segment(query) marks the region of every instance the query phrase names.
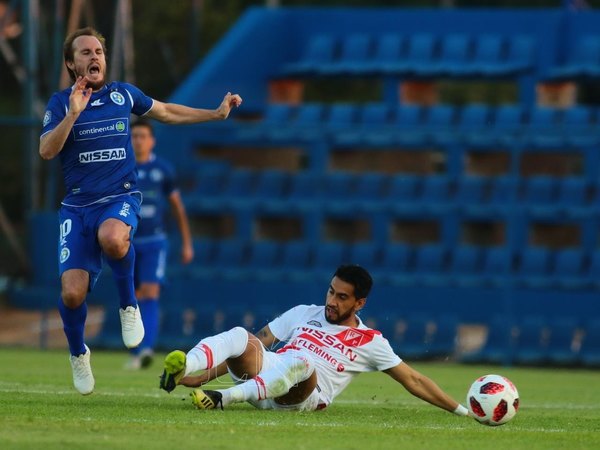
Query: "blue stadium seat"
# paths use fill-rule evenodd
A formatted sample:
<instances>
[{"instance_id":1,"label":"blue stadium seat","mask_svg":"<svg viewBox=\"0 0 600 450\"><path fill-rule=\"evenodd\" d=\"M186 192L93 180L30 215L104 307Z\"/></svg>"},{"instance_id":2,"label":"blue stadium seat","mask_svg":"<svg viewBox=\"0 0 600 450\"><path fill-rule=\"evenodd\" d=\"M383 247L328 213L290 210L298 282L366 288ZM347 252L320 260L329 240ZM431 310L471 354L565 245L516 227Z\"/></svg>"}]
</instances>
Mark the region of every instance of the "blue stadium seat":
<instances>
[{"instance_id":1,"label":"blue stadium seat","mask_svg":"<svg viewBox=\"0 0 600 450\"><path fill-rule=\"evenodd\" d=\"M546 327L545 320L539 316L526 317L519 321L519 330L514 357L515 363L529 365L539 365L545 362L547 351L546 342L544 334Z\"/></svg>"},{"instance_id":2,"label":"blue stadium seat","mask_svg":"<svg viewBox=\"0 0 600 450\"><path fill-rule=\"evenodd\" d=\"M579 354L580 360L583 365L587 367L593 367L595 368L600 367L600 317L592 318L587 320L584 329L584 334Z\"/></svg>"},{"instance_id":3,"label":"blue stadium seat","mask_svg":"<svg viewBox=\"0 0 600 450\"><path fill-rule=\"evenodd\" d=\"M561 249L556 251L554 259L554 266L552 272L552 278L557 287L565 289L575 289L583 287L587 284L588 280L585 276L586 262L586 252L580 248Z\"/></svg>"},{"instance_id":4,"label":"blue stadium seat","mask_svg":"<svg viewBox=\"0 0 600 450\"><path fill-rule=\"evenodd\" d=\"M314 250L313 268L318 276L323 275L329 279L331 274L339 265L348 263L348 244L340 242L326 241L317 244Z\"/></svg>"},{"instance_id":5,"label":"blue stadium seat","mask_svg":"<svg viewBox=\"0 0 600 450\"><path fill-rule=\"evenodd\" d=\"M416 136L420 141L425 139L424 131L419 129L422 125L423 107L416 105L400 105L392 110L392 117L389 125L366 134L364 143L375 146L388 146L395 145L399 139L405 141L412 136Z\"/></svg>"},{"instance_id":6,"label":"blue stadium seat","mask_svg":"<svg viewBox=\"0 0 600 450\"><path fill-rule=\"evenodd\" d=\"M572 317L559 317L549 321L548 325L549 333L548 341L546 347L547 351L546 360L553 365L564 365L573 366L577 364L579 356L578 349L575 345L575 338L578 328L578 320Z\"/></svg>"},{"instance_id":7,"label":"blue stadium seat","mask_svg":"<svg viewBox=\"0 0 600 450\"><path fill-rule=\"evenodd\" d=\"M577 147L585 147L590 145L595 145L598 141L598 137L594 125L594 112L593 108L581 105L577 105L564 110L562 117L560 133L566 146Z\"/></svg>"},{"instance_id":8,"label":"blue stadium seat","mask_svg":"<svg viewBox=\"0 0 600 450\"><path fill-rule=\"evenodd\" d=\"M456 189L454 193L454 200L461 209L468 210L473 204L477 205L481 205L486 201L490 186L490 181L488 177L465 175L457 179L456 185Z\"/></svg>"},{"instance_id":9,"label":"blue stadium seat","mask_svg":"<svg viewBox=\"0 0 600 450\"><path fill-rule=\"evenodd\" d=\"M381 140L380 134L382 130L390 127L389 121L390 111L390 107L385 104L377 102L378 103L369 103L358 110L358 123L350 129L346 129L339 133L335 133L332 137L335 145L349 148L356 147L364 143L372 144Z\"/></svg>"},{"instance_id":10,"label":"blue stadium seat","mask_svg":"<svg viewBox=\"0 0 600 450\"><path fill-rule=\"evenodd\" d=\"M444 283L445 279L444 275L447 264L447 254L446 250L443 246L436 244L428 244L415 247L415 257L412 275L415 280L426 285L438 285Z\"/></svg>"},{"instance_id":11,"label":"blue stadium seat","mask_svg":"<svg viewBox=\"0 0 600 450\"><path fill-rule=\"evenodd\" d=\"M567 214L574 209L583 207L589 201L591 192L591 186L586 178L579 176L570 176L561 178L558 181L558 191L556 201L556 205L562 209L560 210Z\"/></svg>"},{"instance_id":12,"label":"blue stadium seat","mask_svg":"<svg viewBox=\"0 0 600 450\"><path fill-rule=\"evenodd\" d=\"M458 126L461 132L467 134L473 130L481 131L482 130L490 127L491 121L490 115L491 111L490 107L487 105L476 103L466 105L459 111L459 119Z\"/></svg>"},{"instance_id":13,"label":"blue stadium seat","mask_svg":"<svg viewBox=\"0 0 600 450\"><path fill-rule=\"evenodd\" d=\"M572 51L568 52L569 58L566 64L555 68L549 71L549 78L554 79L570 79L590 77L597 77L600 73L600 35L588 35L582 37L573 47Z\"/></svg>"},{"instance_id":14,"label":"blue stadium seat","mask_svg":"<svg viewBox=\"0 0 600 450\"><path fill-rule=\"evenodd\" d=\"M434 35L425 33L417 33L408 37L408 48L406 58L403 63L398 63L394 73L398 74L407 75L413 74L422 68L430 65L434 59L436 50L437 40Z\"/></svg>"},{"instance_id":15,"label":"blue stadium seat","mask_svg":"<svg viewBox=\"0 0 600 450\"><path fill-rule=\"evenodd\" d=\"M380 248L378 244L370 242L358 242L360 243L355 243L350 246L348 260L352 264L357 264L365 268L370 271L374 268L379 266L379 261L381 257L380 252Z\"/></svg>"},{"instance_id":16,"label":"blue stadium seat","mask_svg":"<svg viewBox=\"0 0 600 450\"><path fill-rule=\"evenodd\" d=\"M263 241L253 241L249 247L249 255L246 263L249 268L267 269L276 267L279 261L278 257L279 257L281 248L279 242L261 240Z\"/></svg>"},{"instance_id":17,"label":"blue stadium seat","mask_svg":"<svg viewBox=\"0 0 600 450\"><path fill-rule=\"evenodd\" d=\"M518 178L509 175L507 176L500 176L492 179L489 192L488 204L487 207L495 212L501 212L510 207L517 200L518 186Z\"/></svg>"},{"instance_id":18,"label":"blue stadium seat","mask_svg":"<svg viewBox=\"0 0 600 450\"><path fill-rule=\"evenodd\" d=\"M419 33L407 37L397 34L385 34L378 38L376 42L373 58L371 64L367 66L370 72L380 72L385 75L405 75L423 62L430 62L434 55L436 40L431 34Z\"/></svg>"},{"instance_id":19,"label":"blue stadium seat","mask_svg":"<svg viewBox=\"0 0 600 450\"><path fill-rule=\"evenodd\" d=\"M520 105L512 104L506 104L497 107L492 113L492 117L491 126L479 132L475 130L465 136L466 142L473 146L483 148L496 148L499 146L507 146L510 148L515 144L515 135L522 130L524 123L524 110Z\"/></svg>"},{"instance_id":20,"label":"blue stadium seat","mask_svg":"<svg viewBox=\"0 0 600 450\"><path fill-rule=\"evenodd\" d=\"M203 196L214 196L220 194L223 187L223 182L229 169L224 169L218 170L214 167L210 167L206 169L201 165L195 177L196 183L194 193Z\"/></svg>"},{"instance_id":21,"label":"blue stadium seat","mask_svg":"<svg viewBox=\"0 0 600 450\"><path fill-rule=\"evenodd\" d=\"M282 199L285 194L289 177L288 173L281 170L269 169L258 171L255 189L253 194L260 199Z\"/></svg>"},{"instance_id":22,"label":"blue stadium seat","mask_svg":"<svg viewBox=\"0 0 600 450\"><path fill-rule=\"evenodd\" d=\"M554 177L543 175L538 175L536 176L524 177L522 185L522 195L520 199L525 205L551 205L555 203L557 195L557 181Z\"/></svg>"},{"instance_id":23,"label":"blue stadium seat","mask_svg":"<svg viewBox=\"0 0 600 450\"><path fill-rule=\"evenodd\" d=\"M546 248L536 247L527 247L521 249L517 255L516 275L518 282L526 286L540 288L549 286L552 282L549 276L551 273L551 262L552 255L551 251Z\"/></svg>"},{"instance_id":24,"label":"blue stadium seat","mask_svg":"<svg viewBox=\"0 0 600 450\"><path fill-rule=\"evenodd\" d=\"M237 127L236 139L243 142L248 141L261 141L267 137L267 132L271 129L286 126L292 115L294 107L288 104L279 103L267 104L265 113L262 120L260 122L246 126L241 127Z\"/></svg>"},{"instance_id":25,"label":"blue stadium seat","mask_svg":"<svg viewBox=\"0 0 600 450\"><path fill-rule=\"evenodd\" d=\"M414 75L422 77L435 76L439 77L444 76L454 77L462 75L462 69L469 58L471 48L471 41L469 37L463 34L448 34L441 39L441 48L439 58L437 58L429 64L416 67L413 71Z\"/></svg>"},{"instance_id":26,"label":"blue stadium seat","mask_svg":"<svg viewBox=\"0 0 600 450\"><path fill-rule=\"evenodd\" d=\"M371 36L364 34L351 34L343 38L341 45L340 54L338 58L328 63L320 64L317 71L320 75L353 75L364 74L366 71L366 64L370 58L371 44Z\"/></svg>"},{"instance_id":27,"label":"blue stadium seat","mask_svg":"<svg viewBox=\"0 0 600 450\"><path fill-rule=\"evenodd\" d=\"M338 202L341 200L351 200L354 196L356 177L353 173L337 171L329 173L323 176L322 183L321 196L322 200Z\"/></svg>"},{"instance_id":28,"label":"blue stadium seat","mask_svg":"<svg viewBox=\"0 0 600 450\"><path fill-rule=\"evenodd\" d=\"M509 365L512 362L515 348L515 322L512 318L502 315L495 315L487 327L488 330L484 344L480 349L464 354L460 357L461 361L467 363L485 363ZM491 311L492 315L495 312Z\"/></svg>"},{"instance_id":29,"label":"blue stadium seat","mask_svg":"<svg viewBox=\"0 0 600 450\"><path fill-rule=\"evenodd\" d=\"M286 126L270 127L267 131L267 139L277 142L298 142L310 142L322 137L323 133L323 120L325 109L323 104L317 103L304 103L295 108L295 114L292 115Z\"/></svg>"},{"instance_id":30,"label":"blue stadium seat","mask_svg":"<svg viewBox=\"0 0 600 450\"><path fill-rule=\"evenodd\" d=\"M410 360L423 359L427 358L428 345L430 337L429 328L429 321L424 317L415 315L407 318L401 322L405 323L403 333L394 337L390 343L394 349L400 356L401 358Z\"/></svg>"},{"instance_id":31,"label":"blue stadium seat","mask_svg":"<svg viewBox=\"0 0 600 450\"><path fill-rule=\"evenodd\" d=\"M448 272L450 277L449 283L466 286L477 284L479 280L479 274L481 270L482 261L483 257L481 248L469 245L461 245L453 248L450 253L450 260Z\"/></svg>"},{"instance_id":32,"label":"blue stadium seat","mask_svg":"<svg viewBox=\"0 0 600 450\"><path fill-rule=\"evenodd\" d=\"M483 282L499 287L506 287L508 286L513 267L513 254L507 247L490 247L484 251L483 257L482 276Z\"/></svg>"},{"instance_id":33,"label":"blue stadium seat","mask_svg":"<svg viewBox=\"0 0 600 450\"><path fill-rule=\"evenodd\" d=\"M355 191L354 194L356 199L362 201L366 201L370 203L375 202L381 202L386 193L387 185L389 178L388 176L380 173L370 172L366 172L361 175L356 177Z\"/></svg>"},{"instance_id":34,"label":"blue stadium seat","mask_svg":"<svg viewBox=\"0 0 600 450\"><path fill-rule=\"evenodd\" d=\"M194 275L206 278L219 277L237 273L236 271L243 265L246 257L246 246L245 242L235 239L226 239L218 241L214 241L214 250L212 253L212 259L207 267L194 267L192 271Z\"/></svg>"},{"instance_id":35,"label":"blue stadium seat","mask_svg":"<svg viewBox=\"0 0 600 450\"><path fill-rule=\"evenodd\" d=\"M510 36L509 39L508 52L506 62L502 65L505 75L514 75L531 70L533 69L535 62L536 44L531 36L520 35Z\"/></svg>"},{"instance_id":36,"label":"blue stadium seat","mask_svg":"<svg viewBox=\"0 0 600 450\"><path fill-rule=\"evenodd\" d=\"M386 198L391 202L398 203L412 203L420 195L423 181L423 178L415 175L402 175L400 174L391 176Z\"/></svg>"},{"instance_id":37,"label":"blue stadium seat","mask_svg":"<svg viewBox=\"0 0 600 450\"><path fill-rule=\"evenodd\" d=\"M288 241L283 243L282 242L281 257L281 265L284 270L307 270L311 262L311 247L306 241Z\"/></svg>"},{"instance_id":38,"label":"blue stadium seat","mask_svg":"<svg viewBox=\"0 0 600 450\"><path fill-rule=\"evenodd\" d=\"M429 357L434 358L444 358L452 357L455 352L458 339L459 319L453 315L445 315L440 317L439 317L434 321L435 325L435 331L428 342L427 351Z\"/></svg>"},{"instance_id":39,"label":"blue stadium seat","mask_svg":"<svg viewBox=\"0 0 600 450\"><path fill-rule=\"evenodd\" d=\"M405 272L411 262L412 256L412 250L408 245L400 243L390 243L382 248L381 269L382 271L389 275L394 275L400 273Z\"/></svg>"},{"instance_id":40,"label":"blue stadium seat","mask_svg":"<svg viewBox=\"0 0 600 450\"><path fill-rule=\"evenodd\" d=\"M435 213L440 212L446 212L453 206L450 202L454 189L453 180L449 177L442 175L430 175L423 178L422 188L420 193L419 200L422 202L424 210Z\"/></svg>"},{"instance_id":41,"label":"blue stadium seat","mask_svg":"<svg viewBox=\"0 0 600 450\"><path fill-rule=\"evenodd\" d=\"M311 201L315 200L320 189L321 179L320 175L314 172L308 171L304 171L291 176L290 176L288 197L290 201L304 201L308 200Z\"/></svg>"},{"instance_id":42,"label":"blue stadium seat","mask_svg":"<svg viewBox=\"0 0 600 450\"><path fill-rule=\"evenodd\" d=\"M163 350L170 350L174 348L192 348L205 333L213 330L205 330L198 327L196 323L197 317L194 311L180 303L165 302L161 309L160 332L158 337L157 348Z\"/></svg>"},{"instance_id":43,"label":"blue stadium seat","mask_svg":"<svg viewBox=\"0 0 600 450\"><path fill-rule=\"evenodd\" d=\"M224 187L222 191L222 195L227 197L236 198L248 196L253 192L257 174L255 171L246 169L235 169L229 173L224 182Z\"/></svg>"},{"instance_id":44,"label":"blue stadium seat","mask_svg":"<svg viewBox=\"0 0 600 450\"><path fill-rule=\"evenodd\" d=\"M476 40L473 62L464 69L473 75L485 77L491 77L503 74L501 67L503 60L504 45L505 43L503 37L498 35L491 35L487 34L479 37Z\"/></svg>"},{"instance_id":45,"label":"blue stadium seat","mask_svg":"<svg viewBox=\"0 0 600 450\"><path fill-rule=\"evenodd\" d=\"M558 122L559 116L559 112L556 108L544 107L536 107L529 112L529 121L525 129L527 134L519 139L526 142L529 147L536 148L540 148L545 150L555 148L560 148L565 146L565 142Z\"/></svg>"},{"instance_id":46,"label":"blue stadium seat","mask_svg":"<svg viewBox=\"0 0 600 450\"><path fill-rule=\"evenodd\" d=\"M387 74L391 74L395 73L395 67L398 61L401 60L403 49L405 41L405 37L399 34L384 34L377 38L376 37L374 52L371 61L365 64L365 71L368 73L378 74L376 73Z\"/></svg>"},{"instance_id":47,"label":"blue stadium seat","mask_svg":"<svg viewBox=\"0 0 600 450\"><path fill-rule=\"evenodd\" d=\"M358 109L356 105L345 103L335 103L330 106L325 118L324 125L329 133L334 136L339 133L348 130L355 130L357 123Z\"/></svg>"},{"instance_id":48,"label":"blue stadium seat","mask_svg":"<svg viewBox=\"0 0 600 450\"><path fill-rule=\"evenodd\" d=\"M285 65L282 71L282 75L295 76L306 76L315 75L320 66L332 62L336 56L337 43L336 39L330 35L315 34L310 37L303 56L299 61Z\"/></svg>"}]
</instances>

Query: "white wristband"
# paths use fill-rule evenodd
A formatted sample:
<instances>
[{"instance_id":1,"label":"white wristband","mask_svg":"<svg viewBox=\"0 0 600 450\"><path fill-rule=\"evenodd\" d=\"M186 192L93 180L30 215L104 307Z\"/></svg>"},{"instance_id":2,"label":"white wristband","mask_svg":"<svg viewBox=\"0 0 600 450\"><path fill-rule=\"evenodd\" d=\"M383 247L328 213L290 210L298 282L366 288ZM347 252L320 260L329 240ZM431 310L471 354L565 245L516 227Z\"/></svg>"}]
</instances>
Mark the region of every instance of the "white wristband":
<instances>
[{"instance_id":1,"label":"white wristband","mask_svg":"<svg viewBox=\"0 0 600 450\"><path fill-rule=\"evenodd\" d=\"M468 414L468 409L462 405L460 403L453 412L455 414L459 416L467 416Z\"/></svg>"}]
</instances>

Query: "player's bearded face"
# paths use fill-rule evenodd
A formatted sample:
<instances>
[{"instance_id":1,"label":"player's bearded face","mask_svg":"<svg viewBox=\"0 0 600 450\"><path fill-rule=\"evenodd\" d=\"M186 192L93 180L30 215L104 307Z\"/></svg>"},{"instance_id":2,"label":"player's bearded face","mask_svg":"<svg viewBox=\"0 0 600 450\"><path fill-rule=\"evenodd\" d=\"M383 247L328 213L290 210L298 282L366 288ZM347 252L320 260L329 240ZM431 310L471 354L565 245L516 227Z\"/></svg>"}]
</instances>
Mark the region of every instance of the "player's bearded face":
<instances>
[{"instance_id":1,"label":"player's bearded face","mask_svg":"<svg viewBox=\"0 0 600 450\"><path fill-rule=\"evenodd\" d=\"M75 73L76 78L81 76L87 78L87 86L92 88L94 91L99 89L104 86L105 82L106 68L106 57L102 45L98 39L92 36L79 36L73 42L73 61L68 63L69 68Z\"/></svg>"},{"instance_id":2,"label":"player's bearded face","mask_svg":"<svg viewBox=\"0 0 600 450\"><path fill-rule=\"evenodd\" d=\"M326 297L325 313L325 317L328 322L334 324L346 324L350 323L354 324L357 300L354 295L354 288L352 285L334 277L332 281Z\"/></svg>"}]
</instances>

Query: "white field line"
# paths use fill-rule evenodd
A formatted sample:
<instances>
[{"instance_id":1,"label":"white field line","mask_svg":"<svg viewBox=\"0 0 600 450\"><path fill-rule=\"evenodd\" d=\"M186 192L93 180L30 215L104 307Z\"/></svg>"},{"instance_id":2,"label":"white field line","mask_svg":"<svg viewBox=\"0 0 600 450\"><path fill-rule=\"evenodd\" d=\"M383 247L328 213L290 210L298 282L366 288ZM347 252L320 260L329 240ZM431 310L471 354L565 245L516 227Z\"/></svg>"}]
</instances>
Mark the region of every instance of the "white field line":
<instances>
[{"instance_id":1,"label":"white field line","mask_svg":"<svg viewBox=\"0 0 600 450\"><path fill-rule=\"evenodd\" d=\"M78 395L74 389L67 389L55 390L54 386L44 385L38 385L34 387L26 386L20 383L0 381L0 393L19 393L39 395ZM157 388L155 392L139 392L138 390L122 391L108 391L97 388L93 395L96 396L119 397L126 397L130 396L150 398L169 398L167 394L161 391ZM534 404L528 403L520 406L524 409L543 409L554 410L558 409L573 410L590 410L599 409L598 405L589 405L566 403L550 403ZM369 406L375 405L388 406L401 404L404 405L418 405L423 403L420 400L408 398L401 401L384 401L372 400L366 401L343 399L334 400L334 404L355 405L360 405ZM175 399L181 393L177 392L170 396ZM187 391L182 389L181 394Z\"/></svg>"}]
</instances>

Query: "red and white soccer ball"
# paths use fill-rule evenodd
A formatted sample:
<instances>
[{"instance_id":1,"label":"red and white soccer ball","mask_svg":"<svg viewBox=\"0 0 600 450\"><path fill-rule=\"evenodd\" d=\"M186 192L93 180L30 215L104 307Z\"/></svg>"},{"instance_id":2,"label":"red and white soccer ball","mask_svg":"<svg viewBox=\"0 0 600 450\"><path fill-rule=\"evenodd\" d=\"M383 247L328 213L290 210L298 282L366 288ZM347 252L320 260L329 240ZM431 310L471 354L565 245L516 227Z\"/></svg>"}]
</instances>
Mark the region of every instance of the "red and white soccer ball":
<instances>
[{"instance_id":1,"label":"red and white soccer ball","mask_svg":"<svg viewBox=\"0 0 600 450\"><path fill-rule=\"evenodd\" d=\"M478 378L471 386L467 395L467 402L468 408L472 416L479 422L486 425L493 426L501 425L511 420L516 414L519 407L519 394L514 384L507 378L499 375L491 374Z\"/></svg>"}]
</instances>

